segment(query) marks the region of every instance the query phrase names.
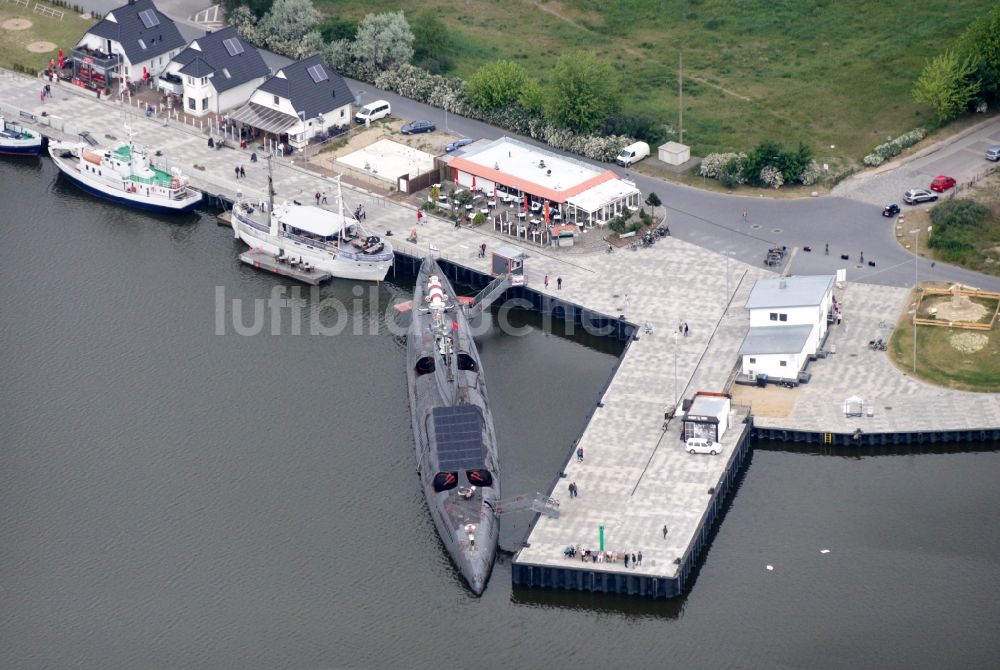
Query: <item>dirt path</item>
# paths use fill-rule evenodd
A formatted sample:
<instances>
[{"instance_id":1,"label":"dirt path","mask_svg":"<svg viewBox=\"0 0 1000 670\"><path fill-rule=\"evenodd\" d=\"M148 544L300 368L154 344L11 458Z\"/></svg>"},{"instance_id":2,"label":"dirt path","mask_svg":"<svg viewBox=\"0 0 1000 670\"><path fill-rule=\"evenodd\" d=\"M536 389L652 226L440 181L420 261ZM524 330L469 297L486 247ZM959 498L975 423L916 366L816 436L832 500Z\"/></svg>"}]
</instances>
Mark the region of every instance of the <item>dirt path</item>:
<instances>
[{"instance_id":1,"label":"dirt path","mask_svg":"<svg viewBox=\"0 0 1000 670\"><path fill-rule=\"evenodd\" d=\"M713 88L738 99L748 102L752 102L752 99L737 93L719 85L709 82L699 77L687 75L687 78L709 87Z\"/></svg>"}]
</instances>

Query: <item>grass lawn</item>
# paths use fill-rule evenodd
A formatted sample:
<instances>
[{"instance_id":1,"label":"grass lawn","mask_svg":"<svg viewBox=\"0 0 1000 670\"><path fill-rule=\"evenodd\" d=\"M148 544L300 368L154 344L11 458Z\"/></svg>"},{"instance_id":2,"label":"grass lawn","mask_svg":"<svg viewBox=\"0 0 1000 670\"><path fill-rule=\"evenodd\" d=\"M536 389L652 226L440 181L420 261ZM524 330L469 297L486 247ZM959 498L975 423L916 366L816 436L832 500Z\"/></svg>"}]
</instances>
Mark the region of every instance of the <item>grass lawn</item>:
<instances>
[{"instance_id":1,"label":"grass lawn","mask_svg":"<svg viewBox=\"0 0 1000 670\"><path fill-rule=\"evenodd\" d=\"M626 112L646 115L677 126L677 68L682 49L684 62L684 131L693 155L752 147L761 140L772 139L794 147L801 139L836 171L858 160L876 144L919 125L931 125L929 112L912 101L910 90L925 61L947 47L969 23L992 6L992 0L929 0L918 3L901 0L874 2L822 0L528 0L403 1L397 0L314 0L318 10L359 20L368 13L403 8L410 17L423 8L438 8L456 46L454 74L466 79L482 64L500 58L514 59L543 82L557 56L569 50L591 50L614 65L623 78Z\"/></svg>"},{"instance_id":2,"label":"grass lawn","mask_svg":"<svg viewBox=\"0 0 1000 670\"><path fill-rule=\"evenodd\" d=\"M970 330L933 326L917 326L917 369L916 376L927 382L951 388L982 392L1000 392L1000 326L994 321L992 329L987 331ZM896 366L908 374L913 374L913 330L912 315L904 314L898 322L889 342L889 356ZM974 299L984 305L991 316L996 308L997 301Z\"/></svg>"},{"instance_id":3,"label":"grass lawn","mask_svg":"<svg viewBox=\"0 0 1000 670\"><path fill-rule=\"evenodd\" d=\"M27 67L37 72L47 67L51 58L57 58L59 48L63 49L66 59L70 58L72 48L88 29L97 22L92 18L83 19L73 10L62 7L52 7L66 13L62 21L33 12L34 0L26 8L7 3L0 5L0 26L9 19L19 18L26 19L32 23L31 27L25 30L8 30L0 27L0 67L11 68L15 66ZM31 53L25 48L29 43L45 41L57 45L52 51L43 53Z\"/></svg>"}]
</instances>

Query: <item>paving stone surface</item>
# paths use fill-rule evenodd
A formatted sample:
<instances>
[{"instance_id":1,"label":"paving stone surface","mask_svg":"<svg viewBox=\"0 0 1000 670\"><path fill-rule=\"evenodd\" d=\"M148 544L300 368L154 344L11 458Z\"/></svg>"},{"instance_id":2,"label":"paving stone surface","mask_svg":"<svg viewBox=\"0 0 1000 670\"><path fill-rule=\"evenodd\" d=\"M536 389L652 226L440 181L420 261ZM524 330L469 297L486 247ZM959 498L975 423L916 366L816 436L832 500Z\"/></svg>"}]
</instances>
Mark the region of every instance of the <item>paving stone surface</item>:
<instances>
[{"instance_id":1,"label":"paving stone surface","mask_svg":"<svg viewBox=\"0 0 1000 670\"><path fill-rule=\"evenodd\" d=\"M416 225L415 210L380 196L344 186L345 208L365 206L368 226L376 232L392 229L396 250L418 257L430 253L487 273L489 260L478 258L478 246L521 245L528 254L525 278L532 289L613 317L620 315L635 324L649 323L654 331L634 341L579 442L586 454L582 463L571 457L552 496L562 501L562 516L557 519L540 518L516 561L541 565L564 565L563 548L569 545L597 548L598 526L605 525L607 549L644 553L640 573L674 577L674 559L682 556L692 542L709 499L708 488L720 481L739 429L728 432L720 456L693 456L684 452L675 426L662 430L663 413L681 397L690 397L697 390L725 390L738 363L737 352L750 323L743 305L756 279L773 274L674 238L665 238L652 248L604 254L603 245L590 243L573 252L521 243L484 227L456 229L450 222L427 216L418 228L418 244L406 243L405 232ZM884 319L893 324L908 295L906 289L851 283L837 293L844 304L845 319L828 340L837 353L811 365L812 381L796 390L797 401L791 415L782 419L756 418L757 425L788 429L828 432L870 432L989 428L1000 426L1000 396L952 391L914 380L890 364L885 354L868 350L868 340L890 334L878 324ZM131 115L137 141L162 152L169 165L180 166L196 187L232 198L238 191L262 199L267 185L265 163L250 164L248 151L207 149L204 131ZM123 106L59 85L48 103L38 102L39 81L4 73L0 78L0 111L15 117L20 110L53 115L53 127L63 127L68 136L86 130L102 143L125 138ZM294 161L278 160L272 168L279 198L309 202L317 191L328 194L331 209L335 205L335 184ZM874 409L873 417L844 418L841 402L850 395L862 396ZM570 500L565 488L573 480L581 494ZM682 321L689 325L689 337L673 336ZM247 179L234 179L236 165L246 167ZM621 562L601 566L606 570L626 570Z\"/></svg>"}]
</instances>

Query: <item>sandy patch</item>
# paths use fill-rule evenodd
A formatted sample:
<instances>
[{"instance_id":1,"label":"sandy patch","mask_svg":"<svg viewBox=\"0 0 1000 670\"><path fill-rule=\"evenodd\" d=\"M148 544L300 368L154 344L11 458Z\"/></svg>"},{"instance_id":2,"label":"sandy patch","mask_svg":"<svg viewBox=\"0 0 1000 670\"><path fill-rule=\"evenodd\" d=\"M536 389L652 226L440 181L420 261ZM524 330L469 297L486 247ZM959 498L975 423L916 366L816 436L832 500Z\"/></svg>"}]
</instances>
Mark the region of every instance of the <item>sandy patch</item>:
<instances>
[{"instance_id":1,"label":"sandy patch","mask_svg":"<svg viewBox=\"0 0 1000 670\"><path fill-rule=\"evenodd\" d=\"M29 52L36 53L44 53L56 50L57 45L53 43L45 41L38 41L27 44L26 48Z\"/></svg>"},{"instance_id":2,"label":"sandy patch","mask_svg":"<svg viewBox=\"0 0 1000 670\"><path fill-rule=\"evenodd\" d=\"M989 336L981 333L965 332L953 335L949 339L951 346L955 349L963 353L974 353L984 348L989 343Z\"/></svg>"},{"instance_id":3,"label":"sandy patch","mask_svg":"<svg viewBox=\"0 0 1000 670\"><path fill-rule=\"evenodd\" d=\"M33 25L31 21L23 18L15 18L13 19L9 19L3 22L0 26L6 30L15 31L25 30L29 28Z\"/></svg>"},{"instance_id":4,"label":"sandy patch","mask_svg":"<svg viewBox=\"0 0 1000 670\"><path fill-rule=\"evenodd\" d=\"M754 415L775 418L784 418L790 415L795 405L798 395L795 389L789 389L774 385L769 385L763 388L754 386L734 385L730 390L734 404L751 406L751 410Z\"/></svg>"}]
</instances>

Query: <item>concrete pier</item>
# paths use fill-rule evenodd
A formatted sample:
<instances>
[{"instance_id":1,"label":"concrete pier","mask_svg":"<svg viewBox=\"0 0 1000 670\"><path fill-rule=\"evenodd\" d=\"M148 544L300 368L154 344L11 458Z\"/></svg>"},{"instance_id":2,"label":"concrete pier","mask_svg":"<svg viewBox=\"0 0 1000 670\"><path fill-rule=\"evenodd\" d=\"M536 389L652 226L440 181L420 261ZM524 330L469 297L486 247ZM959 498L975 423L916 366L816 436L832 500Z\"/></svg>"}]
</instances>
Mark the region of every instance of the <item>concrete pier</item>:
<instances>
[{"instance_id":1,"label":"concrete pier","mask_svg":"<svg viewBox=\"0 0 1000 670\"><path fill-rule=\"evenodd\" d=\"M967 393L934 386L912 378L890 364L885 353L867 350L867 340L886 336L907 297L904 289L848 282L837 294L844 307L844 323L834 327L828 343L837 352L810 365L811 382L786 392L795 396L790 410L781 417L754 416L752 424L735 421L718 456L690 455L683 450L676 424L662 430L664 412L697 391L728 390L736 373L737 352L750 324L743 304L756 279L775 274L668 236L649 249L605 253L600 231L590 230L571 249L555 249L520 242L484 226L455 228L451 222L426 215L418 226L414 209L379 195L344 187L345 209L364 205L373 232L396 231L391 241L398 252L417 259L431 253L470 274L489 276L489 258L478 258L479 246L520 245L526 251L525 276L534 305L556 314L578 305L600 321L635 325L613 331L635 333L576 445L566 445L566 461L546 493L562 501L560 519L538 518L513 563L513 580L525 586L633 593L669 598L683 593L749 449L751 431L769 431L763 436L830 435L846 439L861 430L863 435L938 434L946 432L1000 436L1000 396ZM233 200L239 191L252 198L264 198L267 176L263 161L250 163L250 152L232 148L209 150L202 130L133 114L129 119L139 143L162 151L166 167L180 167L196 187L218 199ZM124 138L125 106L58 85L44 106L38 100L38 80L0 72L0 112L12 119L35 121L34 127L59 140L87 131L102 144ZM327 193L334 208L335 184L296 160L274 160L274 180L278 199L309 202L316 192ZM642 565L626 569L623 562L588 563L563 557L565 546L598 549L602 525L606 550L643 554ZM872 416L849 418L842 413L842 401L853 394L867 399L876 409ZM417 226L419 243L405 242L404 231ZM674 336L681 322L689 324L689 337ZM566 485L576 482L580 496L569 498ZM245 166L247 178L236 179L234 167ZM585 450L582 462L574 456L578 446Z\"/></svg>"}]
</instances>

